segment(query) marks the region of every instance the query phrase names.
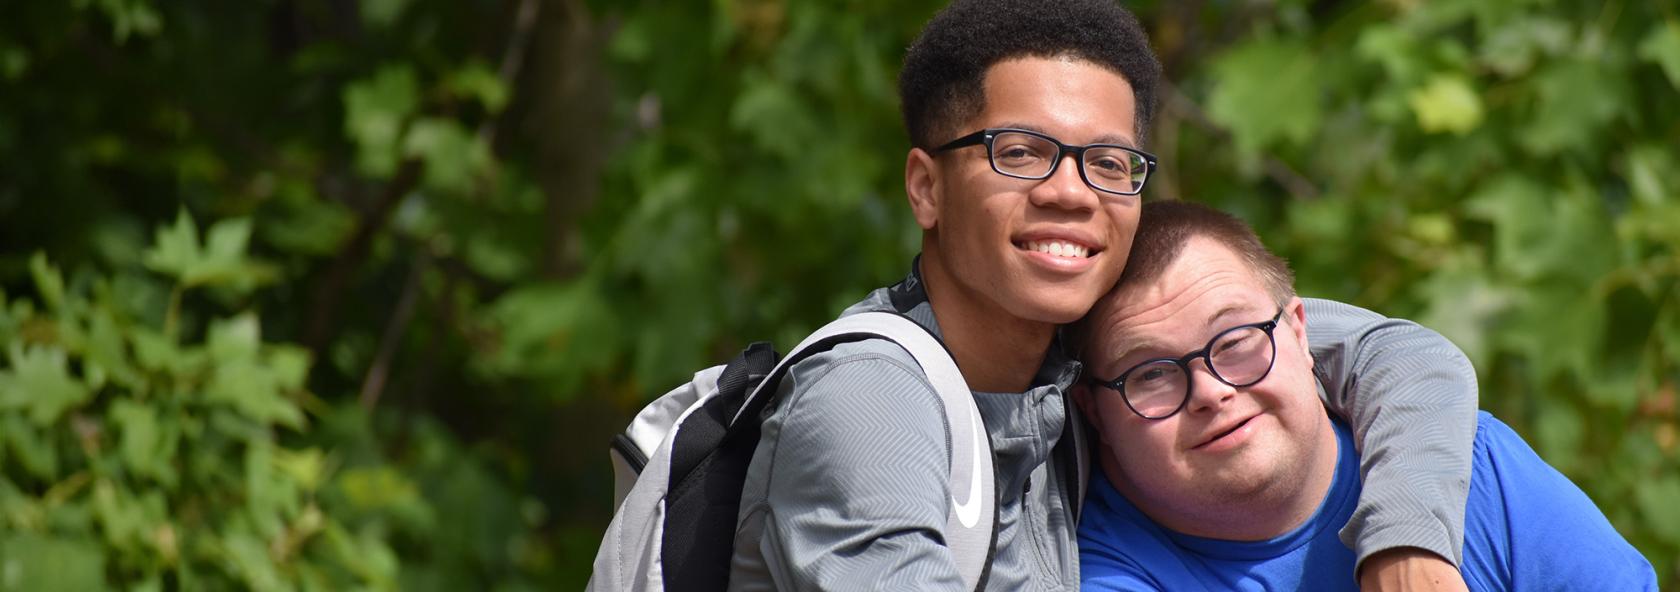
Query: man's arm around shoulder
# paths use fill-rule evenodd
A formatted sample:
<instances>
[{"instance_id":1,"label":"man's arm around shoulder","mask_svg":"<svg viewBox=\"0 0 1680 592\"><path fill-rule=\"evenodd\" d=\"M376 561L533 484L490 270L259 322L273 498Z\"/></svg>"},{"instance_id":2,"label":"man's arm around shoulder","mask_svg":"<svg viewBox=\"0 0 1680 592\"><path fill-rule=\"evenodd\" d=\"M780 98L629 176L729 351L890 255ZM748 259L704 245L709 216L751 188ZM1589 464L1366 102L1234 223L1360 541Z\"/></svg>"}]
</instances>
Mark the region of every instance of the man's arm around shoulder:
<instances>
[{"instance_id":1,"label":"man's arm around shoulder","mask_svg":"<svg viewBox=\"0 0 1680 592\"><path fill-rule=\"evenodd\" d=\"M1421 565L1429 557L1399 550L1421 549L1457 565L1463 538L1464 503L1468 493L1471 451L1475 430L1478 393L1474 367L1457 347L1434 331L1405 320L1385 318L1369 311L1333 301L1303 299L1307 304L1307 322L1315 363L1315 372L1326 389L1326 403L1352 427L1359 451L1363 489L1354 515L1342 532L1342 540L1354 549L1361 566L1384 551L1396 551L1386 557L1399 560L1398 567L1439 572L1439 565ZM1379 571L1391 570L1397 565L1386 561Z\"/></svg>"}]
</instances>

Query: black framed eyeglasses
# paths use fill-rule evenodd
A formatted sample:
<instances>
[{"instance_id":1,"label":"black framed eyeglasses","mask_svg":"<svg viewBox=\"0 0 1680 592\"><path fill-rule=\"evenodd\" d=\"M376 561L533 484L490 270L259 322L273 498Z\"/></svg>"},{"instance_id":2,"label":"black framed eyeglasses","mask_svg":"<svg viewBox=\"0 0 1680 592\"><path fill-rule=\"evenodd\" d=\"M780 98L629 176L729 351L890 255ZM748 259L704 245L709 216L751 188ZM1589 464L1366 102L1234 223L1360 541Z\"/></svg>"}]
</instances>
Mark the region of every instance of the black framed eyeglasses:
<instances>
[{"instance_id":1,"label":"black framed eyeglasses","mask_svg":"<svg viewBox=\"0 0 1680 592\"><path fill-rule=\"evenodd\" d=\"M960 137L937 148L936 153L983 143L987 148L989 160L994 171L1005 176L1038 181L1050 177L1067 154L1073 154L1080 165L1080 174L1086 184L1100 191L1123 195L1136 195L1140 193L1149 175L1158 164L1153 155L1125 146L1110 144L1094 144L1082 146L1067 145L1045 134L1028 130L1001 128L988 128Z\"/></svg>"},{"instance_id":2,"label":"black framed eyeglasses","mask_svg":"<svg viewBox=\"0 0 1680 592\"><path fill-rule=\"evenodd\" d=\"M1276 353L1274 330L1278 325L1284 310L1281 306L1271 320L1232 327L1215 335L1204 348L1177 358L1159 358L1147 360L1132 367L1113 380L1093 379L1096 384L1117 391L1130 409L1142 418L1154 420L1166 419L1179 412L1187 405L1192 389L1190 363L1198 358L1205 360L1213 376L1224 384L1238 388L1254 385L1266 377L1274 365Z\"/></svg>"}]
</instances>

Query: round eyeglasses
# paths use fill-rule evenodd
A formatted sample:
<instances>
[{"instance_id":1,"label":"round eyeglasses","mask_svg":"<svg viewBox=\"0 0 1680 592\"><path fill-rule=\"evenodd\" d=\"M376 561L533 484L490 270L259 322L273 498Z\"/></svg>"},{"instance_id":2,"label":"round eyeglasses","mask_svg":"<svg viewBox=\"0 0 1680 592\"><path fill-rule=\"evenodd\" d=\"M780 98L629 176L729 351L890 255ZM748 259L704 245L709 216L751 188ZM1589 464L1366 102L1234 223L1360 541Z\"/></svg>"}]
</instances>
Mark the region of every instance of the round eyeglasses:
<instances>
[{"instance_id":1,"label":"round eyeglasses","mask_svg":"<svg viewBox=\"0 0 1680 592\"><path fill-rule=\"evenodd\" d=\"M1283 311L1282 307L1271 320L1233 327L1216 334L1204 348L1177 358L1159 358L1147 360L1132 367L1113 380L1093 379L1096 384L1117 391L1130 409L1142 418L1154 420L1165 419L1179 412L1187 405L1192 389L1190 363L1198 358L1204 358L1213 377L1227 385L1238 388L1254 385L1265 378L1274 365L1276 352L1274 330L1278 325Z\"/></svg>"},{"instance_id":2,"label":"round eyeglasses","mask_svg":"<svg viewBox=\"0 0 1680 592\"><path fill-rule=\"evenodd\" d=\"M981 130L951 141L937 148L936 153L981 144L986 146L992 168L999 174L1020 179L1041 180L1051 176L1066 154L1073 154L1080 164L1080 176L1089 186L1100 191L1123 195L1136 195L1140 193L1150 173L1157 164L1155 156L1129 147L1111 144L1094 144L1083 146L1067 145L1045 134L1028 130L998 128Z\"/></svg>"}]
</instances>

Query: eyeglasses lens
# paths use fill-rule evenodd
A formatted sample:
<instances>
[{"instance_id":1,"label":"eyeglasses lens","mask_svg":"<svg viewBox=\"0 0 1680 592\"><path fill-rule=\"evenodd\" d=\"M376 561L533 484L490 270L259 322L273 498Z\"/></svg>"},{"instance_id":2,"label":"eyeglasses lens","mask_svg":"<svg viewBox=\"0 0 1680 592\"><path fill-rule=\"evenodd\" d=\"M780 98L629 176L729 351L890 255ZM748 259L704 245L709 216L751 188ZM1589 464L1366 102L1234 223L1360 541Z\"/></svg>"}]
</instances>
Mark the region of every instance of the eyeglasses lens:
<instances>
[{"instance_id":1,"label":"eyeglasses lens","mask_svg":"<svg viewBox=\"0 0 1680 592\"><path fill-rule=\"evenodd\" d=\"M1049 176L1061 156L1061 148L1051 140L1034 135L1016 132L1000 132L993 137L990 155L994 166L1001 173L1022 178L1041 179ZM1141 154L1118 147L1096 146L1086 150L1081 164L1088 182L1102 190L1131 194L1140 191L1147 171L1147 163Z\"/></svg>"},{"instance_id":2,"label":"eyeglasses lens","mask_svg":"<svg viewBox=\"0 0 1680 592\"><path fill-rule=\"evenodd\" d=\"M1250 386L1263 378L1268 372L1272 363L1274 345L1266 331L1258 327L1249 326L1233 329L1218 336L1207 351L1207 359L1213 372L1221 381L1236 387ZM1136 412L1147 418L1162 418L1173 414L1183 402L1188 394L1189 377L1180 362L1169 360L1157 360L1134 367L1123 378L1123 395Z\"/></svg>"}]
</instances>

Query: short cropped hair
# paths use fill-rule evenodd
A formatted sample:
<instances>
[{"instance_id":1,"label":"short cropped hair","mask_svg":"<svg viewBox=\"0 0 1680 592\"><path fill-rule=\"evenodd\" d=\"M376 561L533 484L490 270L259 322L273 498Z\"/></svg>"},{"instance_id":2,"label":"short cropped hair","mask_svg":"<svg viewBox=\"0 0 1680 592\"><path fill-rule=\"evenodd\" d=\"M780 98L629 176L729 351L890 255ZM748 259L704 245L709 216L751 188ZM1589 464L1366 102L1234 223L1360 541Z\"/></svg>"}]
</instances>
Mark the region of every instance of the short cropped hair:
<instances>
[{"instance_id":1,"label":"short cropped hair","mask_svg":"<svg viewBox=\"0 0 1680 592\"><path fill-rule=\"evenodd\" d=\"M1262 283L1273 298L1280 304L1295 296L1294 275L1286 261L1269 251L1249 225L1233 215L1205 205L1184 201L1157 201L1144 204L1125 269L1114 291L1157 280L1180 255L1190 239L1197 236L1209 238L1231 250Z\"/></svg>"},{"instance_id":2,"label":"short cropped hair","mask_svg":"<svg viewBox=\"0 0 1680 592\"><path fill-rule=\"evenodd\" d=\"M1261 283L1275 302L1282 305L1295 296L1294 275L1286 261L1269 251L1249 225L1233 215L1205 205L1183 201L1157 201L1143 203L1138 224L1124 272L1114 288L1097 303L1087 317L1074 324L1063 336L1075 355L1085 354L1090 323L1111 308L1107 301L1126 290L1159 280L1169 266L1179 259L1191 238L1205 237L1231 250Z\"/></svg>"},{"instance_id":3,"label":"short cropped hair","mask_svg":"<svg viewBox=\"0 0 1680 592\"><path fill-rule=\"evenodd\" d=\"M1136 134L1140 142L1155 107L1155 91L1162 69L1148 42L1148 38L1135 16L1111 0L956 0L933 17L907 52L899 78L901 108L906 130L913 145L929 151L962 131L954 128L978 115L985 108L983 84L987 70L1000 61L1024 57L1073 57L1113 71L1129 83L1134 93Z\"/></svg>"}]
</instances>

